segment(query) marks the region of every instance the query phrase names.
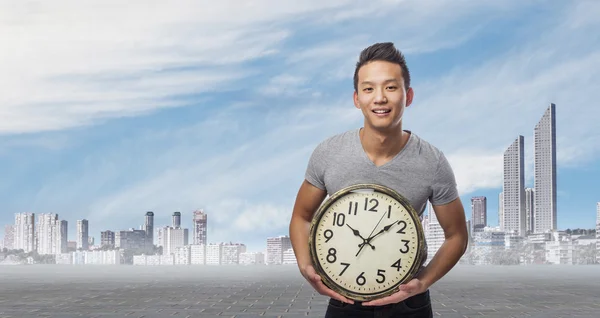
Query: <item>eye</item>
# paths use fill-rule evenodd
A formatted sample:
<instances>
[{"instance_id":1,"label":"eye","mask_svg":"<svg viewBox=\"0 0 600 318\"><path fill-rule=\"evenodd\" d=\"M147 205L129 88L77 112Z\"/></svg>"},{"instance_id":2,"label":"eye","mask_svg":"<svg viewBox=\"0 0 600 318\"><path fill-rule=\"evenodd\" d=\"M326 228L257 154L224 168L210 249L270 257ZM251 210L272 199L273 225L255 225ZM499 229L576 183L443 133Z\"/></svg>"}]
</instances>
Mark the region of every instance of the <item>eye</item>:
<instances>
[{"instance_id":1,"label":"eye","mask_svg":"<svg viewBox=\"0 0 600 318\"><path fill-rule=\"evenodd\" d=\"M364 88L363 91L368 91L372 90L372 88Z\"/></svg>"},{"instance_id":2,"label":"eye","mask_svg":"<svg viewBox=\"0 0 600 318\"><path fill-rule=\"evenodd\" d=\"M395 86L388 86L388 89L394 90L398 88Z\"/></svg>"}]
</instances>

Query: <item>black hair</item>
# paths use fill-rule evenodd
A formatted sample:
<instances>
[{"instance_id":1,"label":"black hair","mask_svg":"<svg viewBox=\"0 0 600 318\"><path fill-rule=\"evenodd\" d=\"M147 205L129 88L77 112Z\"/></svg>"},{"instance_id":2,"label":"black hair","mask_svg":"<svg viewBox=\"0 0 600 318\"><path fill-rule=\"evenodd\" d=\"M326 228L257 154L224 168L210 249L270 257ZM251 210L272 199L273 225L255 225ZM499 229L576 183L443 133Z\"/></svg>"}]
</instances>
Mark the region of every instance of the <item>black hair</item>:
<instances>
[{"instance_id":1,"label":"black hair","mask_svg":"<svg viewBox=\"0 0 600 318\"><path fill-rule=\"evenodd\" d=\"M354 74L354 88L356 92L358 88L358 72L361 67L370 62L375 61L385 61L397 64L399 64L401 68L405 89L410 88L410 73L407 66L404 55L399 50L395 48L394 44L390 42L385 42L383 43L376 43L362 50L359 57Z\"/></svg>"}]
</instances>

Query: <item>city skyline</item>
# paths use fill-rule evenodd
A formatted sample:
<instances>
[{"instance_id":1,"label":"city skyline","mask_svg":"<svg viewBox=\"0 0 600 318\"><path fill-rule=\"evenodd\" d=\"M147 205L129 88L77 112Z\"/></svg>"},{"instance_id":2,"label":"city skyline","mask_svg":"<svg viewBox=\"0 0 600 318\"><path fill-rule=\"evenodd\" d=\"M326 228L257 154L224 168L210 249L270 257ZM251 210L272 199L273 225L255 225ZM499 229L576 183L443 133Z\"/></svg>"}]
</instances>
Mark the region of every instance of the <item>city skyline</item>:
<instances>
[{"instance_id":1,"label":"city skyline","mask_svg":"<svg viewBox=\"0 0 600 318\"><path fill-rule=\"evenodd\" d=\"M145 211L155 211L154 227L170 224L172 211L182 211L182 226L193 232L191 212L202 209L210 215L206 235L210 241L245 241L249 249L263 250L266 238L286 233L294 202L311 152L319 142L334 134L362 126L363 114L352 105L353 69L361 49L376 42L391 41L405 53L415 94L413 102L404 112L403 126L444 151L454 170L467 217L471 196L487 197L487 223L498 224L499 195L503 187L503 152L517 136L524 136L524 187L535 189L534 128L550 104L556 104L556 192L556 205L548 210L558 228L593 228L600 170L600 131L596 127L600 109L594 106L600 98L600 79L588 74L600 66L597 13L600 5L595 1L524 3L515 0L471 3L465 6L444 0L424 3L373 1L367 7L345 1L270 3L263 1L231 8L220 3L176 7L161 3L151 7L131 2L121 6L117 14L108 7L65 6L43 4L1 7L7 18L0 20L0 44L11 49L2 51L0 80L5 88L0 96L0 203L0 224L12 224L15 212L54 213L68 221L68 237L73 240L78 219L89 220L88 234L98 241L101 230L137 228Z\"/></svg>"}]
</instances>

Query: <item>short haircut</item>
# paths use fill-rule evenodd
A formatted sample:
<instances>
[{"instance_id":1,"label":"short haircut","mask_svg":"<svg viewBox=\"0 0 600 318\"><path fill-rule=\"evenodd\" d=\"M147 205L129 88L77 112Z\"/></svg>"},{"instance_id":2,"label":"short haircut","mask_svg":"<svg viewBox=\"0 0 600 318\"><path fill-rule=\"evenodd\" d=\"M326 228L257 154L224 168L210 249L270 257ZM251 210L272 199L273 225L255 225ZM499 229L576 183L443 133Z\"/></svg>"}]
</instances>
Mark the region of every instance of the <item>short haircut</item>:
<instances>
[{"instance_id":1,"label":"short haircut","mask_svg":"<svg viewBox=\"0 0 600 318\"><path fill-rule=\"evenodd\" d=\"M360 53L359 60L356 65L356 68L354 74L354 88L356 92L358 89L358 72L361 67L373 61L385 61L397 64L401 67L404 84L406 91L410 86L410 73L406 64L405 57L399 50L395 48L394 44L390 42L385 42L383 43L376 43L366 48Z\"/></svg>"}]
</instances>

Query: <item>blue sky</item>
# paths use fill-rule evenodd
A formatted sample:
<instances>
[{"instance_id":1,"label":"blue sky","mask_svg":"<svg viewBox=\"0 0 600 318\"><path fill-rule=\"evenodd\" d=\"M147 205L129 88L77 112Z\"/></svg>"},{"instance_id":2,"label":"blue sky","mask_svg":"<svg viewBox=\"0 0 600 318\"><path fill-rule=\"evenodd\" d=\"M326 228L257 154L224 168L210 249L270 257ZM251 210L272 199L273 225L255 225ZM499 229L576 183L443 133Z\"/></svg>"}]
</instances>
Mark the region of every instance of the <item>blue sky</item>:
<instances>
[{"instance_id":1,"label":"blue sky","mask_svg":"<svg viewBox=\"0 0 600 318\"><path fill-rule=\"evenodd\" d=\"M324 137L362 126L362 114L352 105L352 76L359 51L374 42L391 41L406 54L416 95L412 106L405 112L404 126L442 149L453 165L468 218L471 196L488 196L488 224L497 225L498 194L502 184L502 153L519 134L525 136L526 186L532 186L533 128L550 103L556 103L558 156L558 228L594 228L600 176L599 90L600 50L600 3L593 1L506 1L496 2L456 1L372 1L368 4L335 0L283 4L275 1L255 1L245 5L230 0L201 5L195 2L160 3L134 2L95 5L78 3L17 3L0 8L0 45L11 50L0 50L0 170L0 225L12 223L16 212L55 213L69 221L69 237L74 240L76 219L88 218L91 233L98 241L101 230L123 230L141 225L146 211L155 211L155 226L169 225L172 212L181 211L183 225L190 227L192 210L203 209L209 214L208 242L232 241L246 243L250 251L264 250L266 237L286 234L295 196L312 150Z\"/></svg>"}]
</instances>

